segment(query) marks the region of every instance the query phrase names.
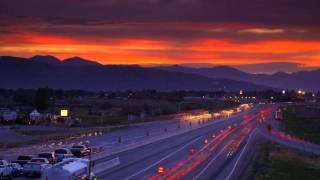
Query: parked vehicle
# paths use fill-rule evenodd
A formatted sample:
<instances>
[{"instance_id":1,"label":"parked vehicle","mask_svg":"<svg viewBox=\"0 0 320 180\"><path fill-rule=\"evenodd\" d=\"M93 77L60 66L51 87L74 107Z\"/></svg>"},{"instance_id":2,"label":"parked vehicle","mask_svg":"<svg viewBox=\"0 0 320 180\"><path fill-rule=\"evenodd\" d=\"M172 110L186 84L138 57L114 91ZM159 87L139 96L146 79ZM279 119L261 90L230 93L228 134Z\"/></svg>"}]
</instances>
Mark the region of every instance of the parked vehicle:
<instances>
[{"instance_id":1,"label":"parked vehicle","mask_svg":"<svg viewBox=\"0 0 320 180\"><path fill-rule=\"evenodd\" d=\"M13 162L20 164L22 167L30 161L33 157L32 155L20 155L22 156L18 156L17 160Z\"/></svg>"},{"instance_id":2,"label":"parked vehicle","mask_svg":"<svg viewBox=\"0 0 320 180\"><path fill-rule=\"evenodd\" d=\"M55 153L55 158L56 156L57 162L59 162L63 160L63 159L73 157L73 155L71 151L67 148L60 148L56 149L54 153Z\"/></svg>"},{"instance_id":3,"label":"parked vehicle","mask_svg":"<svg viewBox=\"0 0 320 180\"><path fill-rule=\"evenodd\" d=\"M38 155L39 158L44 158L48 159L51 164L54 164L56 161L55 153L53 152L43 152L39 154Z\"/></svg>"},{"instance_id":4,"label":"parked vehicle","mask_svg":"<svg viewBox=\"0 0 320 180\"><path fill-rule=\"evenodd\" d=\"M12 168L10 164L5 160L0 160L0 179L6 178L8 179L12 179Z\"/></svg>"},{"instance_id":5,"label":"parked vehicle","mask_svg":"<svg viewBox=\"0 0 320 180\"><path fill-rule=\"evenodd\" d=\"M26 176L41 176L41 172L44 168L48 167L49 163L48 159L44 158L32 158L31 161L26 164L25 165L23 170L23 174Z\"/></svg>"},{"instance_id":6,"label":"parked vehicle","mask_svg":"<svg viewBox=\"0 0 320 180\"><path fill-rule=\"evenodd\" d=\"M23 173L23 168L20 164L16 163L11 163L12 170L12 174L14 177L21 176Z\"/></svg>"},{"instance_id":7,"label":"parked vehicle","mask_svg":"<svg viewBox=\"0 0 320 180\"><path fill-rule=\"evenodd\" d=\"M71 151L73 155L77 157L81 157L88 156L90 153L90 149L85 145L75 145L71 147Z\"/></svg>"},{"instance_id":8,"label":"parked vehicle","mask_svg":"<svg viewBox=\"0 0 320 180\"><path fill-rule=\"evenodd\" d=\"M93 179L94 175L92 172L89 178L88 176L89 172L89 160L85 159L73 158L67 158L60 162L51 166L52 167L45 168L42 173L41 179L44 180L54 180L58 179L60 180L79 179Z\"/></svg>"}]
</instances>

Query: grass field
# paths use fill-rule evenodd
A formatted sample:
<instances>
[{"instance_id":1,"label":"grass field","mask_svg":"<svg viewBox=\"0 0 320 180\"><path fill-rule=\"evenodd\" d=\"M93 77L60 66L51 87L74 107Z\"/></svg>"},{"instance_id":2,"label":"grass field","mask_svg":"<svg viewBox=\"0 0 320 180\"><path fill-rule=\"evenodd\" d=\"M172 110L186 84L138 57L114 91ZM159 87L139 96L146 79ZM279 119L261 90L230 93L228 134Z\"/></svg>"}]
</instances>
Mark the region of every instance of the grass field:
<instances>
[{"instance_id":1,"label":"grass field","mask_svg":"<svg viewBox=\"0 0 320 180\"><path fill-rule=\"evenodd\" d=\"M316 157L304 156L297 154L287 149L281 148L273 144L266 143L262 146L257 154L256 154L254 162L248 169L251 175L244 178L244 179L265 180L319 180L320 176L320 157Z\"/></svg>"},{"instance_id":2,"label":"grass field","mask_svg":"<svg viewBox=\"0 0 320 180\"><path fill-rule=\"evenodd\" d=\"M311 113L303 109L303 107L290 107L285 111L284 112L284 118L282 122L282 124L287 133L303 138L307 140L315 143L320 144L320 112L319 114L315 114L311 117L307 115Z\"/></svg>"}]
</instances>

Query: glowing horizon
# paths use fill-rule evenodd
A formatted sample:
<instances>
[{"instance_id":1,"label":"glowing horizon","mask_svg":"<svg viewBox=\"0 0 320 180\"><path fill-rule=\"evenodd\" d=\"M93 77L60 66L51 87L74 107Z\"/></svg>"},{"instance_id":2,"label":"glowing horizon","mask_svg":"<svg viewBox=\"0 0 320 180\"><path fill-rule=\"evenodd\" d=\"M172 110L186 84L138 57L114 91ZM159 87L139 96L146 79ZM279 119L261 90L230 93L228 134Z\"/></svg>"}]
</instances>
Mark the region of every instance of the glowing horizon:
<instances>
[{"instance_id":1,"label":"glowing horizon","mask_svg":"<svg viewBox=\"0 0 320 180\"><path fill-rule=\"evenodd\" d=\"M277 1L272 0L269 6L249 12L247 8L256 8L261 6L253 2L249 3L238 3L239 8L232 11L229 7L222 6L213 2L188 0L184 1L173 1L170 6L176 7L177 11L162 13L168 8L165 2L142 0L139 6L127 0L108 2L99 0L89 3L76 3L72 1L67 3L61 0L40 2L21 3L18 7L17 0L4 0L4 10L11 10L0 14L0 55L6 55L24 57L31 57L35 55L51 55L61 59L77 56L87 59L94 60L102 64L193 64L236 65L261 64L283 62L294 64L302 69L320 67L320 44L319 27L312 23L313 18L320 16L316 8L309 4L307 9L303 9L288 2L293 10L283 11ZM297 16L294 9L309 12L310 16ZM45 11L51 11L52 7L60 8L59 14L52 11L53 15L46 15ZM118 13L123 9L128 9L128 13L124 14ZM292 71L283 66L283 71ZM267 14L271 9L275 14ZM133 11L132 7L136 8L140 11ZM215 11L205 7L214 7ZM152 11L155 16L148 16ZM179 15L183 13L189 17ZM85 10L90 13L81 13ZM252 13L256 18L251 18ZM189 11L195 9L199 11Z\"/></svg>"}]
</instances>

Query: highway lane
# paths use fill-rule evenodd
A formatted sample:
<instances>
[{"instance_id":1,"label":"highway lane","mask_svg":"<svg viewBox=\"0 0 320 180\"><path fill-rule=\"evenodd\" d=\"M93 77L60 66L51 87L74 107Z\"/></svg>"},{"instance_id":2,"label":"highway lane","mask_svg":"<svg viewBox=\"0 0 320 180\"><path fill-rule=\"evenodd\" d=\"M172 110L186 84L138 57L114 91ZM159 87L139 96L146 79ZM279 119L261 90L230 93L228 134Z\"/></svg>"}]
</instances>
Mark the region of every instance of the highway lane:
<instances>
[{"instance_id":1,"label":"highway lane","mask_svg":"<svg viewBox=\"0 0 320 180\"><path fill-rule=\"evenodd\" d=\"M257 147L257 144L261 142L261 136L258 132L259 128L264 128L266 123L265 122L273 118L274 109L265 109L262 116L256 116L250 124L244 126L244 130L248 128L250 129L244 133L242 139L240 134L232 141L238 141L241 143L236 146L237 148L233 149L231 154L227 149L231 149L227 146L225 146L225 151L221 150L218 155L211 158L210 162L206 163L206 167L202 169L200 173L189 179L195 179L193 180L202 179L200 180L207 179L219 179L223 180L238 179L240 178L243 172L248 165Z\"/></svg>"},{"instance_id":2,"label":"highway lane","mask_svg":"<svg viewBox=\"0 0 320 180\"><path fill-rule=\"evenodd\" d=\"M159 166L164 164L166 169L177 164L175 163L183 162L183 158L190 156L190 148L194 148L198 150L205 147L204 140L207 139L211 139L213 134L218 134L222 128L223 130L230 125L236 123L240 123L243 119L243 114L241 114L228 120L215 123L211 125L194 130L186 133L144 146L127 151L99 160L102 162L116 157L120 157L121 164L98 175L102 179L145 179L149 178L156 173ZM253 113L257 112L259 108L256 108L252 110Z\"/></svg>"}]
</instances>

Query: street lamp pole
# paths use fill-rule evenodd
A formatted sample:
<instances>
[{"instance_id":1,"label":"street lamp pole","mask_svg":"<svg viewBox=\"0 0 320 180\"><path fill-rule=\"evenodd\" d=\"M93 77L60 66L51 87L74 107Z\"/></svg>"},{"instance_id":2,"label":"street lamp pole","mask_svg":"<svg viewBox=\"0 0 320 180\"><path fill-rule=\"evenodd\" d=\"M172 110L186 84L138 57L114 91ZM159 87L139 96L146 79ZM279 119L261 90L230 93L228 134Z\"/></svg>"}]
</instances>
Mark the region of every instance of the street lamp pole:
<instances>
[{"instance_id":1,"label":"street lamp pole","mask_svg":"<svg viewBox=\"0 0 320 180\"><path fill-rule=\"evenodd\" d=\"M91 157L92 153L92 149L90 146L89 151L89 172L88 179L90 180L91 178L92 164L92 155Z\"/></svg>"}]
</instances>

